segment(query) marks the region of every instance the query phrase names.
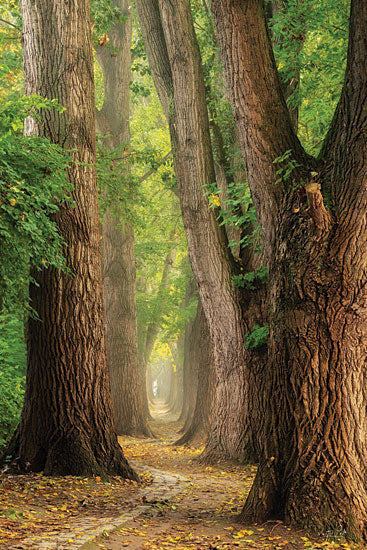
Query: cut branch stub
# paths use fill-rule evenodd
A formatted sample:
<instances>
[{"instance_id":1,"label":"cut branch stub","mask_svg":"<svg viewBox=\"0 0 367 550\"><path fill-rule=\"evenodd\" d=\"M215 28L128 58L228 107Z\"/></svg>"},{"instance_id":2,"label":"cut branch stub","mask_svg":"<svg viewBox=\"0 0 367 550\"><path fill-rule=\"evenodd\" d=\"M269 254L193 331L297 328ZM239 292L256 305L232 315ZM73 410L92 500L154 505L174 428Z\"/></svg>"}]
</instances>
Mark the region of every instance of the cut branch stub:
<instances>
[{"instance_id":1,"label":"cut branch stub","mask_svg":"<svg viewBox=\"0 0 367 550\"><path fill-rule=\"evenodd\" d=\"M321 191L321 184L312 181L305 185L305 189L308 203L307 213L320 233L324 233L329 231L331 226L331 217L325 206L323 201L323 197Z\"/></svg>"}]
</instances>

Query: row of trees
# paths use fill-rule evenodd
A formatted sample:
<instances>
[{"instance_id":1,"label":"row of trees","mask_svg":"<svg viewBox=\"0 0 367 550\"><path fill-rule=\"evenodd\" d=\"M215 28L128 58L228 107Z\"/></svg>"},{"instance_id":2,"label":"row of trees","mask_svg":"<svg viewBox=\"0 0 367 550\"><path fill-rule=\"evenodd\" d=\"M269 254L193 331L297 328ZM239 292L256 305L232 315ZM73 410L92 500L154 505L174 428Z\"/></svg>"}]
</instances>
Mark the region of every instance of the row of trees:
<instances>
[{"instance_id":1,"label":"row of trees","mask_svg":"<svg viewBox=\"0 0 367 550\"><path fill-rule=\"evenodd\" d=\"M170 343L174 343L187 318L193 314L194 303L186 310L182 306L187 268L184 259L186 250L176 206L177 199L171 190L174 180L169 151L169 139L143 57L140 35L131 32L131 11L120 3L112 6L109 1L93 3L94 28L93 40L101 65L95 65L97 114L101 127L98 136L97 160L100 215L106 261L104 271L105 301L111 354L122 357L119 351L124 350L126 366L121 361L112 368L113 358L109 359L115 418L118 432L139 435L150 432L140 407L144 396L143 373L136 375L138 362L143 363L148 355L144 349L155 345L154 358L167 353ZM20 336L29 313L28 300L29 264L37 269L49 266L66 267L56 226L46 215L57 209L54 200L63 201L70 186L63 174L69 159L56 145L52 150L47 138L22 137L23 120L33 109L57 107L57 102L31 96L22 97L21 51L20 32L22 22L17 4L11 1L1 7L2 81L1 91L6 106L2 113L4 124L2 128L4 160L1 187L2 211L1 282L1 421L0 444L2 448L15 427L22 398L25 363L24 342ZM111 114L125 109L123 129L128 127L129 111L129 83L132 94L133 128L131 143L117 135L120 126ZM140 344L138 357L135 296L135 269L133 249L132 221L137 231L138 304ZM163 291L159 291L161 274L165 272L163 254L169 257L171 251L176 257ZM130 42L133 37L132 54L136 68L133 81L130 85ZM157 336L149 337L150 345L143 341L149 326L150 335L161 329L158 340L164 338L164 342L156 344ZM106 124L108 111L117 136L114 140ZM115 38L125 47L117 62L110 50L122 51ZM106 29L110 32L108 39L109 51L103 48L103 39ZM121 389L134 386L138 389L123 396ZM5 171L11 163L12 171L5 179ZM155 196L154 189L158 184L161 196ZM125 221L129 227L127 234L122 226ZM28 160L28 167L25 171L23 158ZM120 90L125 101L118 100ZM111 75L111 62L116 74ZM140 137L144 131L144 146ZM148 221L144 216L149 208ZM143 97L144 105L137 103ZM14 185L22 180L22 186Z\"/></svg>"},{"instance_id":2,"label":"row of trees","mask_svg":"<svg viewBox=\"0 0 367 550\"><path fill-rule=\"evenodd\" d=\"M262 237L263 251L260 264L269 270L265 315L269 328L269 339L265 356L249 353L244 346L244 335L254 324L253 297L247 297L244 304L232 283L232 275L236 273L236 264L229 254L226 240L203 192L215 179L203 73L188 0L176 3L136 1L152 71L170 126L182 211L188 242L191 263L214 346L214 362L218 380L214 416L207 446L208 455L225 451L230 455L251 457L254 451L260 459L256 480L244 508L243 517L261 521L275 514L317 529L343 527L348 533L361 534L365 532L365 484L362 480L365 467L365 433L358 420L365 416L366 405L362 401L365 345L358 336L364 324L364 265L366 164L365 160L366 132L366 41L362 33L367 13L365 4L357 0L351 2L348 59L345 79L339 103L319 155L315 158L305 151L295 133L295 120L285 102L284 89L277 70L263 2L255 0L243 3L232 0L211 3L240 147ZM246 271L253 271L251 255L243 261Z\"/></svg>"},{"instance_id":3,"label":"row of trees","mask_svg":"<svg viewBox=\"0 0 367 550\"><path fill-rule=\"evenodd\" d=\"M327 118L315 122L302 95L309 68L300 63L307 50L315 66L319 26L325 33L325 3L311 0L264 2L260 0L203 2L151 0L135 0L152 76L169 128L177 186L171 188L178 195L200 305L187 349L193 356L183 375L187 385L196 364L200 364L195 420L203 410L202 423L208 426L208 396L215 385L205 460L225 458L260 462L257 475L241 517L261 521L275 515L317 530L343 530L356 538L366 535L364 395L365 255L366 118L366 37L367 8L363 0L352 0L346 73L339 102L327 133ZM21 422L8 451L22 467L54 473L116 473L133 477L114 436L104 338L95 164L94 109L90 28L87 0L69 8L40 0L34 4L23 1L25 90L58 101L67 111L47 109L27 122L27 133L37 133L71 151L72 162L67 169L75 207L62 203L54 216L66 245L64 256L73 276L52 266L33 274L32 305L42 322L30 320L27 389ZM115 389L114 402L129 403L131 425L146 435L142 364L150 355L157 326L149 325L141 344L142 360L138 359L131 222L118 223L111 204L106 206L104 230L105 310L107 322L107 352ZM104 78L104 104L98 115L98 127L110 149L128 148L129 2L115 1L117 21L104 36L97 51ZM349 2L340 0L339 10L327 22L341 32L338 17L347 22ZM339 82L329 82L326 71L320 79L320 89L331 88L335 102ZM204 363L202 354L210 337L212 359ZM123 372L116 367L121 359L129 357ZM123 323L118 323L118 311L126 313ZM337 57L327 57L327 70ZM133 395L124 391L134 381ZM47 45L58 36L54 50ZM120 176L126 178L127 168L120 168ZM48 25L53 20L59 36ZM129 413L121 411L122 425Z\"/></svg>"}]
</instances>

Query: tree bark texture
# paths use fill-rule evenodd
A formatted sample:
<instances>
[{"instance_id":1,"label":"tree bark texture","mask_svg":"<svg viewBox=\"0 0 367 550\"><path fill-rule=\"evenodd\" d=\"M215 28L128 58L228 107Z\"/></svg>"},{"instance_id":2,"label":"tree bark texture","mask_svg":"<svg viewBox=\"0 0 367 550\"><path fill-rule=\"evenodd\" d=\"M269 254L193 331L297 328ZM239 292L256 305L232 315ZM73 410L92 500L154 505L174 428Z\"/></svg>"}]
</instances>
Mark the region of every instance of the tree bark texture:
<instances>
[{"instance_id":1,"label":"tree bark texture","mask_svg":"<svg viewBox=\"0 0 367 550\"><path fill-rule=\"evenodd\" d=\"M93 67L89 2L84 0L68 3L51 0L22 0L24 51L25 94L37 93L49 99L56 98L65 109L63 113L53 110L41 110L39 122L29 118L25 133L37 133L62 146L73 157L67 175L74 186L73 195L75 208L63 204L55 217L60 232L67 244L63 252L73 276L51 268L32 274L37 282L30 287L31 304L39 316L39 320L31 319L29 323L28 346L28 366L25 399L19 426L5 454L13 457L18 471L43 471L47 475L120 475L131 478L138 478L124 458L114 430L104 336L100 242L96 177L94 98Z\"/></svg>"},{"instance_id":2,"label":"tree bark texture","mask_svg":"<svg viewBox=\"0 0 367 550\"><path fill-rule=\"evenodd\" d=\"M136 275L134 245L134 232L132 224L120 217L114 212L113 207L109 207L104 216L102 227L102 256L104 299L106 326L107 359L110 372L113 407L117 433L139 436L153 436L146 420L144 403L145 381L145 372L139 363L137 325L136 294ZM130 109L129 93L131 53L131 4L129 0L114 0L113 4L120 9L125 19L111 27L108 32L109 41L106 45L97 47L97 58L103 71L104 81L104 102L102 108L97 114L98 131L106 137L105 144L112 149L128 144L130 139L129 123ZM128 177L129 172L128 167L121 175L122 181Z\"/></svg>"},{"instance_id":3,"label":"tree bark texture","mask_svg":"<svg viewBox=\"0 0 367 550\"><path fill-rule=\"evenodd\" d=\"M245 350L243 345L245 329L237 291L233 288L231 278L233 266L224 232L218 225L214 211L210 207L204 189L216 180L210 138L209 125L200 55L193 27L189 1L170 2L146 0L138 0L136 4L153 76L157 75L156 86L169 121L176 174L178 179L181 209L188 242L190 261L208 324L213 344L213 356L218 379L216 407L208 455L223 456L244 460L252 456L252 433L250 425L246 422L249 390L245 372ZM155 35L149 34L154 21Z\"/></svg>"},{"instance_id":4,"label":"tree bark texture","mask_svg":"<svg viewBox=\"0 0 367 550\"><path fill-rule=\"evenodd\" d=\"M275 516L324 532L345 530L349 537L367 538L366 512L367 502L365 473L366 455L366 358L367 292L366 288L367 248L366 212L367 184L366 141L367 123L367 4L361 0L352 0L347 70L342 94L319 160L307 158L293 131L281 92L266 26L262 1L253 0L243 3L232 0L213 0L212 5L247 170L249 184L256 206L270 265L270 336L267 372L261 390L267 405L262 442L262 456L255 481L241 516L259 521ZM276 182L274 159L288 150L300 166L294 169L290 178ZM292 208L296 198L300 210Z\"/></svg>"},{"instance_id":5,"label":"tree bark texture","mask_svg":"<svg viewBox=\"0 0 367 550\"><path fill-rule=\"evenodd\" d=\"M210 425L210 421L215 392L215 373L213 367L213 361L209 331L204 312L199 301L197 314L192 326L190 342L190 361L196 364L198 383L194 408L190 423L181 438L175 442L175 445L181 445L191 443L196 440L206 438Z\"/></svg>"}]
</instances>

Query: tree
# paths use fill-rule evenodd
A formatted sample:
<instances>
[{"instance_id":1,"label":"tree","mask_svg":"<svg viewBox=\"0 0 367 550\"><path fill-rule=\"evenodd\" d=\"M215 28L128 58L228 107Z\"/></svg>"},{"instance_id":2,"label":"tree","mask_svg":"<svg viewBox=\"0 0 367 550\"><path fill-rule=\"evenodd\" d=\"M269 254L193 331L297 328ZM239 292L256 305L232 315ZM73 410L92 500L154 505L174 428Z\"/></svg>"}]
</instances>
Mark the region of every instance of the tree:
<instances>
[{"instance_id":1,"label":"tree","mask_svg":"<svg viewBox=\"0 0 367 550\"><path fill-rule=\"evenodd\" d=\"M119 208L107 197L108 206L103 218L102 229L102 256L107 355L110 374L114 415L117 432L121 434L151 436L152 434L145 417L144 399L145 383L145 373L139 361L138 346L136 301L136 276L134 246L134 231L132 222L127 220L123 208ZM129 122L130 112L129 85L130 81L131 47L131 3L126 0L114 0L113 5L117 11L114 23L97 48L97 58L102 68L104 79L104 101L101 110L97 111L97 122L99 131L105 138L104 145L111 150L123 149L126 154L130 138ZM128 186L129 171L125 162L124 170L119 169L120 163L113 170L119 171L120 180L118 184Z\"/></svg>"},{"instance_id":2,"label":"tree","mask_svg":"<svg viewBox=\"0 0 367 550\"><path fill-rule=\"evenodd\" d=\"M211 411L214 398L215 382L215 374L213 368L213 362L211 344L208 327L202 306L199 301L196 317L191 327L190 333L188 355L187 360L195 364L198 380L196 394L192 412L183 435L175 442L175 445L181 445L189 443L200 437L206 437L210 429Z\"/></svg>"},{"instance_id":3,"label":"tree","mask_svg":"<svg viewBox=\"0 0 367 550\"><path fill-rule=\"evenodd\" d=\"M367 42L366 38L367 6L363 0L351 0L350 33L346 74L340 100L319 157L315 159L306 154L294 132L275 65L262 1L212 0L212 7L250 188L261 228L270 275L268 295L271 299L269 317L270 337L266 380L263 385L265 409L265 425L262 435L262 456L255 481L241 516L261 521L273 515L321 531L344 529L349 536L366 538L366 485L364 477L366 458L366 434L363 427L366 414L365 392L366 378L364 366L367 352L364 335L367 319L364 305L366 298L365 274L367 237L365 211L367 173L366 156L367 102Z\"/></svg>"},{"instance_id":4,"label":"tree","mask_svg":"<svg viewBox=\"0 0 367 550\"><path fill-rule=\"evenodd\" d=\"M219 227L214 210L210 206L205 191L215 180L215 175L209 129L209 125L200 55L191 18L190 4L188 0L173 3L138 0L136 4L154 81L165 113L168 118L182 213L188 242L190 261L207 321L213 345L214 362L219 383L216 388L215 411L207 447L207 460L215 460L222 456L245 460L254 458L253 434L250 425L244 422L249 404L249 389L245 373L246 351L243 345L245 329L238 289L232 286L232 272L234 265L223 228Z\"/></svg>"},{"instance_id":5,"label":"tree","mask_svg":"<svg viewBox=\"0 0 367 550\"><path fill-rule=\"evenodd\" d=\"M94 95L90 14L88 0L82 0L77 3L61 3L55 0L24 0L22 4L23 18L25 88L27 94L36 93L48 99L56 98L65 111L40 109L40 113L26 120L26 134L38 134L63 147L73 158L67 169L68 178L73 187L72 198L75 202L75 208L61 203L55 217L60 234L66 243L63 252L70 274L51 267L33 273L34 281L30 288L31 303L39 318L30 318L28 330L28 364L25 399L20 423L5 455L13 459L13 468L19 471L43 471L47 475L120 475L134 479L138 478L124 458L114 430L105 347L99 225L96 178Z\"/></svg>"}]
</instances>

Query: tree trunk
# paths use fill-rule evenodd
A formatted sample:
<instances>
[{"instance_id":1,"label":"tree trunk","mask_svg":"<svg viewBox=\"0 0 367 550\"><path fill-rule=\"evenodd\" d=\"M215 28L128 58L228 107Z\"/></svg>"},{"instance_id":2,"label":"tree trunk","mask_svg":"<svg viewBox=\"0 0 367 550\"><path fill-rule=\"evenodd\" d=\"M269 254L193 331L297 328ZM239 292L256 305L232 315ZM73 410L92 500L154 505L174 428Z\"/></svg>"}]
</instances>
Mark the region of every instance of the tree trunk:
<instances>
[{"instance_id":1,"label":"tree trunk","mask_svg":"<svg viewBox=\"0 0 367 550\"><path fill-rule=\"evenodd\" d=\"M168 114L176 173L178 178L181 207L188 243L190 260L213 343L214 363L219 381L218 390L217 409L213 417L215 422L209 444L208 455L219 457L223 456L245 460L253 457L252 427L246 422L249 390L245 375L246 351L243 345L245 328L237 290L233 288L231 277L233 266L224 232L218 225L214 211L210 208L205 190L215 179L204 85L200 55L193 27L189 0L182 0L174 3L161 1L139 0L136 3L152 72L164 111Z\"/></svg>"},{"instance_id":2,"label":"tree trunk","mask_svg":"<svg viewBox=\"0 0 367 550\"><path fill-rule=\"evenodd\" d=\"M176 256L176 247L173 247L166 256L164 264L161 278L153 309L152 319L147 328L145 342L145 360L148 364L160 331L162 311L164 306L163 304L164 294L169 286L169 278L172 272ZM174 229L169 236L169 242L173 241L176 230Z\"/></svg>"},{"instance_id":3,"label":"tree trunk","mask_svg":"<svg viewBox=\"0 0 367 550\"><path fill-rule=\"evenodd\" d=\"M183 436L174 444L181 445L191 443L197 439L205 437L209 430L212 405L214 400L215 388L215 374L213 368L213 362L210 337L208 328L203 309L199 303L196 317L191 330L190 347L190 360L197 365L198 381L198 388L196 394L195 406L191 417L191 421L187 427Z\"/></svg>"},{"instance_id":4,"label":"tree trunk","mask_svg":"<svg viewBox=\"0 0 367 550\"><path fill-rule=\"evenodd\" d=\"M169 344L170 351L174 360L175 370L175 383L174 394L172 398L172 413L178 416L180 416L183 404L183 355L180 348L182 339L180 334L178 338L177 342L173 342Z\"/></svg>"},{"instance_id":5,"label":"tree trunk","mask_svg":"<svg viewBox=\"0 0 367 550\"><path fill-rule=\"evenodd\" d=\"M190 421L195 403L195 399L197 388L197 373L193 371L193 363L190 358L191 352L190 342L192 332L193 320L186 322L184 331L181 337L181 343L183 355L182 372L182 384L183 402L180 416L178 420L183 423L183 427L180 431L184 432ZM182 304L184 308L188 307L190 303L197 291L195 282L193 278L188 275L185 285L185 298Z\"/></svg>"},{"instance_id":6,"label":"tree trunk","mask_svg":"<svg viewBox=\"0 0 367 550\"><path fill-rule=\"evenodd\" d=\"M75 209L63 204L55 217L60 232L67 244L63 251L72 274L66 274L52 268L32 274L37 284L32 284L30 290L31 303L40 319L30 319L28 339L28 366L25 399L20 423L5 455L14 458L13 466L18 471L43 471L47 475L101 475L112 474L132 478L138 478L124 458L115 433L113 424L109 380L105 351L99 228L96 175L93 67L89 2L65 3L54 0L22 0L25 85L26 94L36 93L48 98L56 98L65 109L64 114L54 110L41 110L39 121L28 119L26 133L37 133L64 147L72 157L73 161L68 169L68 176L74 187Z\"/></svg>"},{"instance_id":7,"label":"tree trunk","mask_svg":"<svg viewBox=\"0 0 367 550\"><path fill-rule=\"evenodd\" d=\"M251 0L243 4L233 0L213 0L212 4L247 169L248 178L262 230L270 266L270 336L267 378L263 380L263 401L267 404L262 441L262 456L255 482L244 508L242 518L261 521L274 515L318 531L344 532L352 538L367 538L367 500L365 474L366 452L366 374L364 366L367 358L366 330L367 318L366 252L367 248L366 214L367 176L366 149L367 114L367 4L362 0L352 0L349 49L346 76L341 98L318 163L306 156L294 133L281 91L266 26L262 2ZM289 150L299 166L294 166L291 178L278 178L273 160ZM327 197L329 210L324 206L323 197ZM296 199L301 210L292 208Z\"/></svg>"},{"instance_id":8,"label":"tree trunk","mask_svg":"<svg viewBox=\"0 0 367 550\"><path fill-rule=\"evenodd\" d=\"M118 214L113 206L109 206L104 216L102 228L102 257L105 313L106 317L106 337L108 366L110 371L113 407L117 433L149 437L153 435L145 419L144 394L145 389L144 372L139 363L137 327L136 294L136 276L134 246L134 231L131 223L123 220L124 213ZM111 150L127 145L130 139L129 124L130 109L129 92L131 53L131 0L113 0L113 4L120 9L124 17L124 21L113 25L109 31L109 39L108 46L98 46L97 57L103 72L105 93L103 107L97 114L98 128L101 134L107 136L104 142ZM127 179L129 172L128 167L121 174L122 181Z\"/></svg>"},{"instance_id":9,"label":"tree trunk","mask_svg":"<svg viewBox=\"0 0 367 550\"><path fill-rule=\"evenodd\" d=\"M194 322L192 321L186 324L184 338L184 350L183 373L183 395L184 397L182 410L179 418L179 422L183 422L183 426L180 431L184 434L191 422L194 410L198 383L198 376L197 365L193 359L192 348L192 338Z\"/></svg>"}]
</instances>

